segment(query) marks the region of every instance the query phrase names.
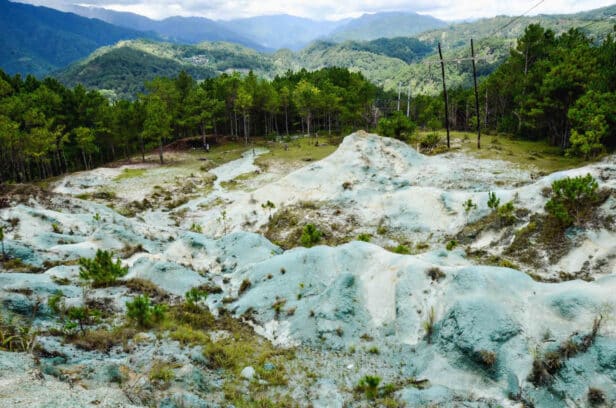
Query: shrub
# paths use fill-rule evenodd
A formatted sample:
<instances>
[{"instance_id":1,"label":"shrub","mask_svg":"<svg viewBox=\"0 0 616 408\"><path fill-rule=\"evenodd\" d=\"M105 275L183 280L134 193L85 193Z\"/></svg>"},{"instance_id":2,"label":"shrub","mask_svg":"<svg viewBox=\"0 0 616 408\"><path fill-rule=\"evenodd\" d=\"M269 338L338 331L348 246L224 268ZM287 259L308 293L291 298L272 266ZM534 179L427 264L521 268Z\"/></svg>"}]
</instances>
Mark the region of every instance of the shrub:
<instances>
[{"instance_id":1,"label":"shrub","mask_svg":"<svg viewBox=\"0 0 616 408\"><path fill-rule=\"evenodd\" d=\"M36 339L37 335L36 331L32 329L31 325L20 318L11 315L7 315L0 313L0 350L12 352L27 352L31 351L36 343Z\"/></svg>"},{"instance_id":2,"label":"shrub","mask_svg":"<svg viewBox=\"0 0 616 408\"><path fill-rule=\"evenodd\" d=\"M367 399L374 400L377 396L378 391L378 387L381 382L381 378L377 376L365 375L367 376L362 377L357 385L356 390L360 392L364 392Z\"/></svg>"},{"instance_id":3,"label":"shrub","mask_svg":"<svg viewBox=\"0 0 616 408\"><path fill-rule=\"evenodd\" d=\"M515 220L515 216L514 214L515 208L512 201L498 207L497 212L500 221L502 225L511 225Z\"/></svg>"},{"instance_id":4,"label":"shrub","mask_svg":"<svg viewBox=\"0 0 616 408\"><path fill-rule=\"evenodd\" d=\"M311 247L316 244L321 240L322 236L322 232L313 224L308 224L304 226L300 240L301 244L306 247Z\"/></svg>"},{"instance_id":5,"label":"shrub","mask_svg":"<svg viewBox=\"0 0 616 408\"><path fill-rule=\"evenodd\" d=\"M407 246L400 244L399 245L392 249L392 252L399 254L408 255L412 252L411 251Z\"/></svg>"},{"instance_id":6,"label":"shrub","mask_svg":"<svg viewBox=\"0 0 616 408\"><path fill-rule=\"evenodd\" d=\"M598 405L603 404L606 400L605 393L601 390L597 388L590 387L588 390L588 399L591 405Z\"/></svg>"},{"instance_id":7,"label":"shrub","mask_svg":"<svg viewBox=\"0 0 616 408\"><path fill-rule=\"evenodd\" d=\"M192 225L190 227L190 231L193 232L198 233L202 233L203 231L202 226L198 224L194 223L192 223Z\"/></svg>"},{"instance_id":8,"label":"shrub","mask_svg":"<svg viewBox=\"0 0 616 408\"><path fill-rule=\"evenodd\" d=\"M440 268L436 267L431 267L433 268L428 269L426 273L432 280L437 282L446 277L446 275Z\"/></svg>"},{"instance_id":9,"label":"shrub","mask_svg":"<svg viewBox=\"0 0 616 408\"><path fill-rule=\"evenodd\" d=\"M477 205L469 198L468 200L463 203L463 207L466 214L468 215L472 210L477 208Z\"/></svg>"},{"instance_id":10,"label":"shrub","mask_svg":"<svg viewBox=\"0 0 616 408\"><path fill-rule=\"evenodd\" d=\"M447 250L450 251L456 248L458 244L457 241L453 240L451 240L447 242L446 247Z\"/></svg>"},{"instance_id":11,"label":"shrub","mask_svg":"<svg viewBox=\"0 0 616 408\"><path fill-rule=\"evenodd\" d=\"M372 237L371 235L366 233L362 233L361 235L360 233L357 239L359 240L357 241L370 242Z\"/></svg>"},{"instance_id":12,"label":"shrub","mask_svg":"<svg viewBox=\"0 0 616 408\"><path fill-rule=\"evenodd\" d=\"M185 296L187 303L192 304L196 304L200 301L206 299L208 295L208 292L200 289L198 288L192 288L187 292L186 292Z\"/></svg>"},{"instance_id":13,"label":"shrub","mask_svg":"<svg viewBox=\"0 0 616 408\"><path fill-rule=\"evenodd\" d=\"M119 278L125 276L128 272L128 267L122 267L121 262L119 259L114 263L112 259L112 253L98 249L94 259L80 258L79 263L80 267L79 276L83 280L91 282L92 286L97 287L102 287L111 285Z\"/></svg>"},{"instance_id":14,"label":"shrub","mask_svg":"<svg viewBox=\"0 0 616 408\"><path fill-rule=\"evenodd\" d=\"M487 203L488 207L494 211L497 210L500 205L500 199L496 197L496 193L490 192L488 194L488 201Z\"/></svg>"},{"instance_id":15,"label":"shrub","mask_svg":"<svg viewBox=\"0 0 616 408\"><path fill-rule=\"evenodd\" d=\"M598 202L599 198L597 193L598 187L597 181L589 174L585 176L580 176L573 178L566 178L552 182L552 194L550 200L545 204L545 209L550 215L558 220L565 227L581 223L587 217L592 206Z\"/></svg>"},{"instance_id":16,"label":"shrub","mask_svg":"<svg viewBox=\"0 0 616 408\"><path fill-rule=\"evenodd\" d=\"M383 136L392 137L401 140L406 140L416 131L416 125L400 111L396 111L390 118L381 118L378 123L377 132Z\"/></svg>"},{"instance_id":17,"label":"shrub","mask_svg":"<svg viewBox=\"0 0 616 408\"><path fill-rule=\"evenodd\" d=\"M239 288L238 293L240 295L244 293L246 291L251 287L251 281L248 279L244 279L241 284Z\"/></svg>"},{"instance_id":18,"label":"shrub","mask_svg":"<svg viewBox=\"0 0 616 408\"><path fill-rule=\"evenodd\" d=\"M155 323L160 322L164 317L166 309L163 305L152 305L149 296L139 295L132 301L126 302L127 312L127 317L131 320L135 322L141 327L149 327Z\"/></svg>"},{"instance_id":19,"label":"shrub","mask_svg":"<svg viewBox=\"0 0 616 408\"><path fill-rule=\"evenodd\" d=\"M425 335L428 343L429 345L431 342L432 337L434 329L435 321L435 312L433 306L429 311L427 319L423 322L423 326L425 331Z\"/></svg>"},{"instance_id":20,"label":"shrub","mask_svg":"<svg viewBox=\"0 0 616 408\"><path fill-rule=\"evenodd\" d=\"M479 360L481 364L488 368L492 368L496 363L497 358L495 353L491 351L487 350L480 350L479 353Z\"/></svg>"},{"instance_id":21,"label":"shrub","mask_svg":"<svg viewBox=\"0 0 616 408\"><path fill-rule=\"evenodd\" d=\"M422 150L431 150L435 148L440 142L440 137L438 133L434 132L430 133L429 133L422 138L420 142L420 146Z\"/></svg>"},{"instance_id":22,"label":"shrub","mask_svg":"<svg viewBox=\"0 0 616 408\"><path fill-rule=\"evenodd\" d=\"M151 368L149 373L149 377L150 381L154 382L158 382L163 384L167 384L173 380L175 376L172 368L169 364L160 362L155 362Z\"/></svg>"}]
</instances>

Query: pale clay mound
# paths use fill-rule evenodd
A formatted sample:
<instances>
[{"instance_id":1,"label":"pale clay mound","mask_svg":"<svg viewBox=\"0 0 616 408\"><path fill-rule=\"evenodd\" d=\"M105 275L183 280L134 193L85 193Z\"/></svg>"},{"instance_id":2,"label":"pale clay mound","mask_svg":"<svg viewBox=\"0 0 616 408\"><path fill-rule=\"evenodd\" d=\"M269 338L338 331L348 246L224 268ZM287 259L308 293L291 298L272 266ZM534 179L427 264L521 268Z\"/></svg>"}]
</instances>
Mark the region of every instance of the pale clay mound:
<instances>
[{"instance_id":1,"label":"pale clay mound","mask_svg":"<svg viewBox=\"0 0 616 408\"><path fill-rule=\"evenodd\" d=\"M366 134L355 134L347 137L335 153L253 191L225 190L219 183L256 169L251 154L212 171L219 178L211 194L183 205L190 209L178 228L163 219L168 213L150 209L143 220L123 217L104 205L70 197L109 184L122 170L99 169L65 177L56 188L57 196L47 205L31 202L0 210L0 219L20 218L19 224L7 233L7 251L33 265L42 266L44 261L60 261L93 255L98 247L118 251L139 245L144 248L123 261L130 268L128 277L146 278L178 297L194 286L211 283L221 286L225 292L207 297L207 304L215 311L225 297L238 298L226 307L238 316L250 309L255 310L255 330L282 347L302 345L325 354L319 386L305 391L307 400L298 402L326 407L353 403L343 389L352 387L362 375L372 374L368 363L355 356L340 357L339 351L362 346L364 335L381 350L379 372L388 378L411 377L430 379L431 387L422 391L409 386L396 395L409 406L448 406L455 401L475 401L463 406L520 406L507 395L520 393L540 407L584 406L589 385L604 390L609 401L616 401L616 297L616 233L607 229L583 231L579 244L548 270L577 272L588 257L607 260L594 282L575 281L553 284L535 282L524 273L511 269L477 265L460 249L445 251L443 238L459 232L466 223L488 215L487 191L495 191L503 202L515 198L516 206L542 213L546 199L540 192L558 178L592 173L603 187L616 188L616 166L613 159L532 181L530 173L501 161L478 160L459 153L427 158L399 141ZM391 227L417 241L428 240L432 248L418 255L397 255L371 243L353 242L337 247L298 248L284 252L254 231L261 231L270 217L260 206L268 199L276 204L276 210L305 201L319 201L342 208L344 216L355 214L359 232L375 231L384 216ZM32 364L25 355L1 353L0 368L21 367L12 378L0 374L0 406L86 406L96 400L100 406L130 406L124 395L96 375L88 381L87 391L75 392L46 373L42 379L28 370ZM72 305L81 303L77 266L57 266L39 274L0 274L0 300L5 308L24 315L32 312L35 295L44 301L60 288ZM589 350L570 359L547 391L528 382L534 351L560 344L576 332L589 333L594 318L604 314L600 334ZM190 373L196 368L175 344L145 348L133 355L115 351L112 357L117 364L148 364L151 355L177 355ZM91 365L96 373L103 369L106 357L69 348L73 365ZM120 311L131 295L121 287L97 290L95 297L109 298ZM494 236L483 234L471 246L498 253L503 249L493 245ZM225 202L227 236L220 221L221 206L204 209L197 205L220 198ZM494 353L497 362L493 369L483 369L476 359L483 352ZM426 342L424 324L432 310L436 319L430 345ZM471 197L479 206L467 219L461 204ZM54 339L40 339L48 349L68 350ZM185 231L196 220L203 226L204 235ZM54 323L42 309L36 323L45 326ZM284 298L284 312L276 317L272 303ZM426 273L436 267L445 275L436 282ZM246 278L253 285L238 297L239 285ZM608 200L601 211L614 214L613 201ZM57 286L56 278L69 278L71 285ZM25 287L34 291L30 297L19 292ZM14 394L17 380L27 385ZM52 231L53 222L62 227L60 233ZM208 392L198 397L208 401ZM342 188L348 181L353 188Z\"/></svg>"}]
</instances>

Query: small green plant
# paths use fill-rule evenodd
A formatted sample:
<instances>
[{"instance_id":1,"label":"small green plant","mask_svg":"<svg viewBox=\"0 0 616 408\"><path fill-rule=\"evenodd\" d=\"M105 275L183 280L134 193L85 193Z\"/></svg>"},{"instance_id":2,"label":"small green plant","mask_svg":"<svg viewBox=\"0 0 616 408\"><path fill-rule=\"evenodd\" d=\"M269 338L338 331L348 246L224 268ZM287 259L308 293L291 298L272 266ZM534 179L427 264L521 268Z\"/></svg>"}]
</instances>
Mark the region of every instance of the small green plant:
<instances>
[{"instance_id":1,"label":"small green plant","mask_svg":"<svg viewBox=\"0 0 616 408\"><path fill-rule=\"evenodd\" d=\"M0 313L0 350L12 352L28 352L32 351L36 343L37 333L31 326L29 323L18 317L8 314Z\"/></svg>"},{"instance_id":2,"label":"small green plant","mask_svg":"<svg viewBox=\"0 0 616 408\"><path fill-rule=\"evenodd\" d=\"M378 347L374 346L373 346L368 349L368 353L376 355L380 354Z\"/></svg>"},{"instance_id":3,"label":"small green plant","mask_svg":"<svg viewBox=\"0 0 616 408\"><path fill-rule=\"evenodd\" d=\"M192 223L192 225L190 227L190 231L193 232L198 233L202 233L203 231L202 226L198 224L194 223Z\"/></svg>"},{"instance_id":4,"label":"small green plant","mask_svg":"<svg viewBox=\"0 0 616 408\"><path fill-rule=\"evenodd\" d=\"M301 244L306 247L311 247L316 244L321 240L322 236L322 232L313 224L308 224L304 226L300 240Z\"/></svg>"},{"instance_id":5,"label":"small green plant","mask_svg":"<svg viewBox=\"0 0 616 408\"><path fill-rule=\"evenodd\" d=\"M473 209L477 209L477 204L475 204L470 198L464 202L463 205L464 210L467 215L468 216Z\"/></svg>"},{"instance_id":6,"label":"small green plant","mask_svg":"<svg viewBox=\"0 0 616 408\"><path fill-rule=\"evenodd\" d=\"M451 251L456 248L458 244L457 241L453 240L449 240L446 245L446 249L449 251Z\"/></svg>"},{"instance_id":7,"label":"small green plant","mask_svg":"<svg viewBox=\"0 0 616 408\"><path fill-rule=\"evenodd\" d=\"M223 234L227 235L227 214L226 210L223 210L220 215L219 222L221 223L223 230Z\"/></svg>"},{"instance_id":8,"label":"small green plant","mask_svg":"<svg viewBox=\"0 0 616 408\"><path fill-rule=\"evenodd\" d=\"M510 225L515 222L515 217L514 213L515 209L513 202L510 201L503 205L498 207L497 214L500 220L501 224L506 225Z\"/></svg>"},{"instance_id":9,"label":"small green plant","mask_svg":"<svg viewBox=\"0 0 616 408\"><path fill-rule=\"evenodd\" d=\"M500 205L500 199L495 196L497 195L493 192L489 192L488 195L488 201L487 203L488 207L494 211L496 211Z\"/></svg>"},{"instance_id":10,"label":"small green plant","mask_svg":"<svg viewBox=\"0 0 616 408\"><path fill-rule=\"evenodd\" d=\"M60 227L57 223L52 223L52 231L57 234L61 234L62 233L62 229Z\"/></svg>"},{"instance_id":11,"label":"small green plant","mask_svg":"<svg viewBox=\"0 0 616 408\"><path fill-rule=\"evenodd\" d=\"M170 365L166 363L156 362L151 368L148 376L151 382L157 382L162 384L166 385L172 381L175 377L174 371Z\"/></svg>"},{"instance_id":12,"label":"small green plant","mask_svg":"<svg viewBox=\"0 0 616 408\"><path fill-rule=\"evenodd\" d=\"M93 324L98 321L100 317L100 313L98 310L94 310L84 306L82 307L71 307L66 310L65 313L67 319L65 323L65 330L70 332L77 327L83 336L86 332L86 326Z\"/></svg>"},{"instance_id":13,"label":"small green plant","mask_svg":"<svg viewBox=\"0 0 616 408\"><path fill-rule=\"evenodd\" d=\"M149 296L139 295L132 301L126 302L127 312L127 317L138 324L138 326L146 328L151 326L156 323L162 321L165 315L166 309L164 305L152 305Z\"/></svg>"},{"instance_id":14,"label":"small green plant","mask_svg":"<svg viewBox=\"0 0 616 408\"><path fill-rule=\"evenodd\" d=\"M94 259L82 258L79 259L79 276L82 280L90 282L95 287L101 287L108 286L116 282L117 279L124 276L128 273L128 267L122 267L121 262L118 258L114 264L111 252L105 251L98 249Z\"/></svg>"},{"instance_id":15,"label":"small green plant","mask_svg":"<svg viewBox=\"0 0 616 408\"><path fill-rule=\"evenodd\" d=\"M185 294L186 302L191 305L195 305L201 301L206 299L208 295L208 292L200 289L201 288L192 288Z\"/></svg>"},{"instance_id":16,"label":"small green plant","mask_svg":"<svg viewBox=\"0 0 616 408\"><path fill-rule=\"evenodd\" d=\"M381 378L377 376L365 375L367 376L362 377L357 385L356 390L365 394L365 397L369 400L373 400L377 398L378 392L378 388L381 382Z\"/></svg>"},{"instance_id":17,"label":"small green plant","mask_svg":"<svg viewBox=\"0 0 616 408\"><path fill-rule=\"evenodd\" d=\"M274 203L271 201L269 200L265 203L261 204L261 206L264 210L268 211L269 217L270 220L272 217L272 212L276 207Z\"/></svg>"},{"instance_id":18,"label":"small green plant","mask_svg":"<svg viewBox=\"0 0 616 408\"><path fill-rule=\"evenodd\" d=\"M431 307L426 320L423 323L423 325L427 342L428 342L429 345L431 342L434 329L435 321L435 312L433 307Z\"/></svg>"},{"instance_id":19,"label":"small green plant","mask_svg":"<svg viewBox=\"0 0 616 408\"><path fill-rule=\"evenodd\" d=\"M582 223L589 214L594 204L598 203L599 197L597 192L598 188L598 183L589 173L585 176L580 176L573 178L567 178L554 181L552 185L552 192L550 200L545 204L545 210L565 227Z\"/></svg>"},{"instance_id":20,"label":"small green plant","mask_svg":"<svg viewBox=\"0 0 616 408\"><path fill-rule=\"evenodd\" d=\"M399 254L408 255L412 252L411 251L407 246L400 244L399 245L393 248L392 251L393 252Z\"/></svg>"},{"instance_id":21,"label":"small green plant","mask_svg":"<svg viewBox=\"0 0 616 408\"><path fill-rule=\"evenodd\" d=\"M272 304L272 308L274 311L276 316L280 316L279 315L283 308L286 303L286 299L282 298L277 298L275 302Z\"/></svg>"},{"instance_id":22,"label":"small green plant","mask_svg":"<svg viewBox=\"0 0 616 408\"><path fill-rule=\"evenodd\" d=\"M57 290L53 295L48 298L48 302L47 303L49 308L56 314L62 314L64 313L64 309L63 300L65 296L63 292L61 290Z\"/></svg>"},{"instance_id":23,"label":"small green plant","mask_svg":"<svg viewBox=\"0 0 616 408\"><path fill-rule=\"evenodd\" d=\"M360 233L357 239L359 240L357 241L370 242L372 237L371 235L366 233L362 233L361 235Z\"/></svg>"},{"instance_id":24,"label":"small green plant","mask_svg":"<svg viewBox=\"0 0 616 408\"><path fill-rule=\"evenodd\" d=\"M94 217L93 215L93 220L98 223L100 223L101 219L101 217L99 213L95 213Z\"/></svg>"}]
</instances>

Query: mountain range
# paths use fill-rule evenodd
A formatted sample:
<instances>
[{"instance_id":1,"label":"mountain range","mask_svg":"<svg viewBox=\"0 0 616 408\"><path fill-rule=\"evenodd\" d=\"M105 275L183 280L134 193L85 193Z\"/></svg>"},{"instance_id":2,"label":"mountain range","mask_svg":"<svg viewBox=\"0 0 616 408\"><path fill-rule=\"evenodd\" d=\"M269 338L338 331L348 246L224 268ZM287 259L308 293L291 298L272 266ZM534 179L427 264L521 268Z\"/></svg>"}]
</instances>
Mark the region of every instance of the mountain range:
<instances>
[{"instance_id":1,"label":"mountain range","mask_svg":"<svg viewBox=\"0 0 616 408\"><path fill-rule=\"evenodd\" d=\"M197 44L205 41L234 43L262 52L272 52L284 48L298 51L318 39L328 39L333 41L362 40L418 34L426 29L441 27L447 24L429 16L424 16L413 13L379 13L354 19L335 21L319 21L288 15L274 15L224 21L216 21L200 17L172 17L161 20L154 20L137 14L76 5L59 6L64 11L0 0L0 58L0 68L10 73L32 74L42 76L87 56L99 47L112 45L121 40L143 38L181 44Z\"/></svg>"},{"instance_id":2,"label":"mountain range","mask_svg":"<svg viewBox=\"0 0 616 408\"><path fill-rule=\"evenodd\" d=\"M134 14L87 7L71 6L73 14L0 0L0 67L10 73L52 74L68 85L83 84L91 88L105 90L112 97L131 98L143 90L144 82L158 76L174 76L183 69L199 80L225 72L252 70L262 76L271 78L288 70L313 70L329 66L338 66L360 71L371 81L387 89L395 89L399 83L410 84L414 93L434 93L440 90L440 72L425 59L435 58L436 44L441 41L446 57L466 57L470 54L469 43L471 38L476 39L476 52L482 59L478 66L479 76L488 75L503 61L528 24L539 23L560 33L576 26L601 37L613 29L616 5L573 15L545 15L517 18L501 16L448 25L431 17L407 13L383 13L335 22L320 22L286 15L266 16L230 21L216 21L200 18L173 17L159 22ZM450 64L446 67L449 87L468 86L472 80L472 72L468 64ZM77 16L76 11L89 17Z\"/></svg>"}]
</instances>

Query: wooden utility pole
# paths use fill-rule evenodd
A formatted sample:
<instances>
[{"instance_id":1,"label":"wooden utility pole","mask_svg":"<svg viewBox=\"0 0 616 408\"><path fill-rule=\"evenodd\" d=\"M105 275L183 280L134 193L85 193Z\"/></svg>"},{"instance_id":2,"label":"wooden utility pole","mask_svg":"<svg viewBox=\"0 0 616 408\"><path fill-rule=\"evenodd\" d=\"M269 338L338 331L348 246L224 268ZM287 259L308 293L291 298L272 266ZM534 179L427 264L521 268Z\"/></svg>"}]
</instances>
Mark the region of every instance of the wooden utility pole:
<instances>
[{"instance_id":1,"label":"wooden utility pole","mask_svg":"<svg viewBox=\"0 0 616 408\"><path fill-rule=\"evenodd\" d=\"M411 85L409 81L409 84L407 98L407 110L406 115L408 119L410 116L410 109L411 91Z\"/></svg>"},{"instance_id":2,"label":"wooden utility pole","mask_svg":"<svg viewBox=\"0 0 616 408\"><path fill-rule=\"evenodd\" d=\"M401 83L399 83L398 86L398 98L397 107L397 111L400 111L401 95Z\"/></svg>"},{"instance_id":3,"label":"wooden utility pole","mask_svg":"<svg viewBox=\"0 0 616 408\"><path fill-rule=\"evenodd\" d=\"M479 102L477 82L476 66L474 48L474 43L471 37L471 51L473 70L474 82L475 104L476 110L477 132L477 148L480 149L481 147L481 140L480 121Z\"/></svg>"},{"instance_id":4,"label":"wooden utility pole","mask_svg":"<svg viewBox=\"0 0 616 408\"><path fill-rule=\"evenodd\" d=\"M445 66L441 48L440 41L438 44L438 48L441 66L442 75L443 87L445 106L445 116L447 136L447 148L450 149L450 139L449 118L448 101L446 84L445 77Z\"/></svg>"}]
</instances>

